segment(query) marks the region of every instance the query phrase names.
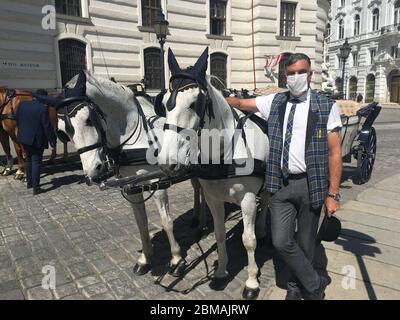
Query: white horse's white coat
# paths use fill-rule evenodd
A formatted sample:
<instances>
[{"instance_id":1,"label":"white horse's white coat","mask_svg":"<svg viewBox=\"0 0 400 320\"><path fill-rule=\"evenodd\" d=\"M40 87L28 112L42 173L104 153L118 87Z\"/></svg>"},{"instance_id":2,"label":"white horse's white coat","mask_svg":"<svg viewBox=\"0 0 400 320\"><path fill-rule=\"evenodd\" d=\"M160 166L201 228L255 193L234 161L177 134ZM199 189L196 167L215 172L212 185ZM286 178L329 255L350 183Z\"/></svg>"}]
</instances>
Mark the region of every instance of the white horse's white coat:
<instances>
[{"instance_id":1,"label":"white horse's white coat","mask_svg":"<svg viewBox=\"0 0 400 320\"><path fill-rule=\"evenodd\" d=\"M106 79L96 77L86 71L86 95L96 104L106 116L106 121L103 123L109 148L116 147L128 139L142 120L139 116L137 107L134 101L133 93L129 88ZM167 193L166 189L155 192L153 198L160 214L162 225L168 237L171 248L171 265L175 267L182 259L179 246L174 237ZM72 141L77 149L91 145L99 141L99 136L94 127L88 126L86 122L89 116L89 110L87 106L78 111L71 121L75 131ZM148 228L148 222L144 203L136 204L131 203L140 233L142 244L142 252L137 263L142 266L149 265L153 251ZM84 171L90 178L102 172L103 156L100 148L81 154L81 159ZM123 149L136 149L149 147L147 135L142 125L126 144ZM120 174L124 176L146 173L158 168L153 166L146 166L142 168L135 166L121 167ZM153 105L144 98L137 97L147 118L155 115ZM194 213L202 223L200 203L200 193L199 186L194 185L195 199ZM153 123L157 129L157 137L162 144L162 129L165 119L161 118ZM143 194L127 196L134 202L143 202ZM57 125L60 130L65 131L65 122L60 118ZM77 79L76 77L67 85L71 88L75 85Z\"/></svg>"},{"instance_id":2,"label":"white horse's white coat","mask_svg":"<svg viewBox=\"0 0 400 320\"><path fill-rule=\"evenodd\" d=\"M255 261L256 238L255 233L256 205L256 196L261 187L263 182L261 178L249 176L219 180L208 180L198 179L204 191L206 201L210 208L214 221L215 233L218 249L218 267L215 273L215 278L224 278L227 274L226 268L228 260L225 241L226 234L224 220L224 202L234 203L240 206L242 211L244 230L242 237L244 245L248 254L248 278L246 282L246 288L257 290L259 286L257 279L258 268ZM192 88L178 93L175 108L167 112L167 118L166 122L184 128L198 129L199 117L189 106L196 101L199 92L199 88ZM233 134L236 124L230 107L220 92L211 85L208 78L208 93L212 100L215 118L210 119L206 115L204 129L224 130ZM247 148L243 142L236 144L234 151L234 159L236 154L240 155L247 154L249 158L253 158L266 161L269 150L269 142L267 137L255 123L247 121L244 129L248 137L253 136L253 139L249 139ZM182 149L186 152L189 148L189 143L173 130L167 130L164 135L164 145L169 148L162 148L158 158L160 163L165 163L162 169L171 174L177 172L182 168L182 164L173 164L176 159L168 158L171 154L171 148ZM211 156L208 149L199 151L207 158ZM164 98L164 105L169 97L168 93Z\"/></svg>"}]
</instances>

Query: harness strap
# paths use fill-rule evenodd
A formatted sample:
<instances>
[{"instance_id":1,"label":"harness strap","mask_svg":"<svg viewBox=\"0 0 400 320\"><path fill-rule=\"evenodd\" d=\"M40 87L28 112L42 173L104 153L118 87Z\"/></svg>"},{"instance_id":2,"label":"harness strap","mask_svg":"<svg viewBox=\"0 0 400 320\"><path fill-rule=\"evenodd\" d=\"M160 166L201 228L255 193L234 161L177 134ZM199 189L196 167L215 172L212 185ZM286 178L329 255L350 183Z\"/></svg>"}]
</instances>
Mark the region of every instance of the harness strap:
<instances>
[{"instance_id":1,"label":"harness strap","mask_svg":"<svg viewBox=\"0 0 400 320\"><path fill-rule=\"evenodd\" d=\"M104 146L103 142L98 142L98 143L85 147L78 149L77 152L79 155L98 148L104 147Z\"/></svg>"},{"instance_id":2,"label":"harness strap","mask_svg":"<svg viewBox=\"0 0 400 320\"><path fill-rule=\"evenodd\" d=\"M0 117L1 120L16 120L16 115L13 113L8 113L6 114L1 114Z\"/></svg>"},{"instance_id":3,"label":"harness strap","mask_svg":"<svg viewBox=\"0 0 400 320\"><path fill-rule=\"evenodd\" d=\"M187 128L183 128L172 124L165 123L164 126L164 131L166 130L177 131L175 132L179 133Z\"/></svg>"},{"instance_id":4,"label":"harness strap","mask_svg":"<svg viewBox=\"0 0 400 320\"><path fill-rule=\"evenodd\" d=\"M141 117L143 121L143 125L145 130L148 135L149 132L148 125L145 114L139 101L135 95L133 95L134 102L136 103L138 111L139 116Z\"/></svg>"}]
</instances>

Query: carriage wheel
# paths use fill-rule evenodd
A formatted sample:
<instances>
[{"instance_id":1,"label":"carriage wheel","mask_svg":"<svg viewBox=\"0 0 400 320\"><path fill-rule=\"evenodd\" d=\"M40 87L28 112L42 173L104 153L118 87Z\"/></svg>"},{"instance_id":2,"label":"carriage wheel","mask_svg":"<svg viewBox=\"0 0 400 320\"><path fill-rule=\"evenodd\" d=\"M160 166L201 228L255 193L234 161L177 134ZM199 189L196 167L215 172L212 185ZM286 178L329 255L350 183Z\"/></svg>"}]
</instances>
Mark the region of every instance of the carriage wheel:
<instances>
[{"instance_id":1,"label":"carriage wheel","mask_svg":"<svg viewBox=\"0 0 400 320\"><path fill-rule=\"evenodd\" d=\"M369 181L373 168L375 160L376 154L376 142L377 142L375 129L372 127L366 143L361 146L358 151L357 158L357 167L358 175L359 179L358 184L363 184Z\"/></svg>"}]
</instances>

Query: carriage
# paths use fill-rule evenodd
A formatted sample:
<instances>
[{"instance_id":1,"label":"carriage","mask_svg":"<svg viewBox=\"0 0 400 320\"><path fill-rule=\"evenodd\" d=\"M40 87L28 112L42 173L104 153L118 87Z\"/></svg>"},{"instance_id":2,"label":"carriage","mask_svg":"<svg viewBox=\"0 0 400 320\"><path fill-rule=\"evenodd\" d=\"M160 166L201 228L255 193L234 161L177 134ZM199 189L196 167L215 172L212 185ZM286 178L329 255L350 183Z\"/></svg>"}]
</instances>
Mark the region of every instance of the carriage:
<instances>
[{"instance_id":1,"label":"carriage","mask_svg":"<svg viewBox=\"0 0 400 320\"><path fill-rule=\"evenodd\" d=\"M356 174L354 177L353 182L357 184L363 184L369 181L373 168L376 156L377 142L376 132L373 124L382 109L376 102L361 107L357 102L348 100L339 100L335 102L341 107L341 118L343 126L341 133L341 141L343 162L348 163L352 162L352 157L357 161Z\"/></svg>"}]
</instances>

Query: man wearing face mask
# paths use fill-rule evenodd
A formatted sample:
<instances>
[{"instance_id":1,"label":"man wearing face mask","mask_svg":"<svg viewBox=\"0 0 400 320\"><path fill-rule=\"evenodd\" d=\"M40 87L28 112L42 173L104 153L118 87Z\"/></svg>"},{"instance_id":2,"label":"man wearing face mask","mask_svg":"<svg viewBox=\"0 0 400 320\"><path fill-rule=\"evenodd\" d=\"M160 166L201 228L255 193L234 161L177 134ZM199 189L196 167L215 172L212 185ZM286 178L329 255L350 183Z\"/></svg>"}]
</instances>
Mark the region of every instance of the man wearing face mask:
<instances>
[{"instance_id":1,"label":"man wearing face mask","mask_svg":"<svg viewBox=\"0 0 400 320\"><path fill-rule=\"evenodd\" d=\"M312 264L319 219L322 208L324 207L326 215L331 216L339 209L339 189L342 167L341 145L339 131L342 126L339 108L334 101L310 89L312 75L310 58L305 54L295 53L287 58L285 69L289 91L250 99L227 98L228 104L241 110L260 112L268 122L268 134L270 142L270 148L264 188L271 196L269 203L271 218L272 239L275 249L288 267L292 274L287 284L287 300L299 300L303 298L321 300L325 297L324 292L331 279L318 275Z\"/></svg>"}]
</instances>

